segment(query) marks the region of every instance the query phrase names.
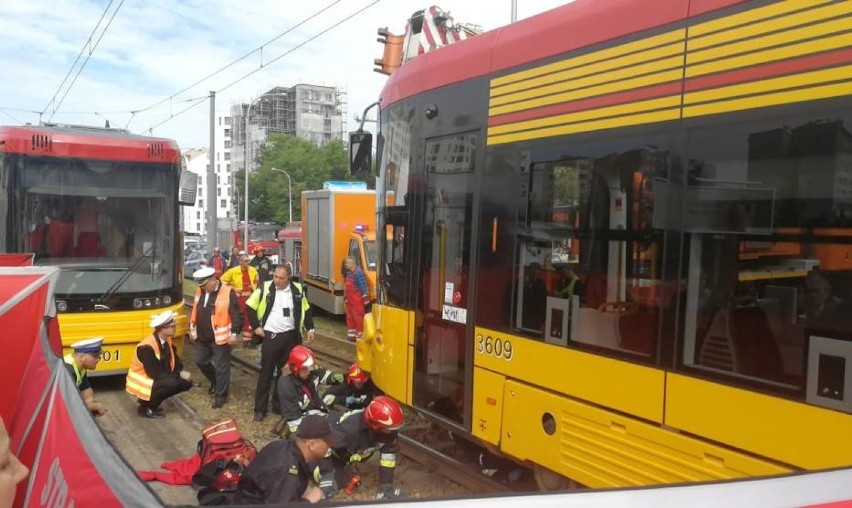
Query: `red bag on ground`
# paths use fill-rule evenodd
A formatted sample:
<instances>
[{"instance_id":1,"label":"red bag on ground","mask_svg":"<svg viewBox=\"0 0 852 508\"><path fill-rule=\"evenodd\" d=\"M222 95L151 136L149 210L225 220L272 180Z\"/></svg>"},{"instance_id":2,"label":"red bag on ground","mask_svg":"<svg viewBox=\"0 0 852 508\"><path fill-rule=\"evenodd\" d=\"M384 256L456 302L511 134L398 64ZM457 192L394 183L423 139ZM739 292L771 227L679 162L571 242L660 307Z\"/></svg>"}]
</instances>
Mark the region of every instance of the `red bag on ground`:
<instances>
[{"instance_id":1,"label":"red bag on ground","mask_svg":"<svg viewBox=\"0 0 852 508\"><path fill-rule=\"evenodd\" d=\"M226 463L233 461L245 467L255 458L257 452L255 446L248 440L243 437L237 428L236 422L232 419L228 419L221 422L209 425L202 430L202 438L198 444L198 454L201 458L201 466L220 460Z\"/></svg>"}]
</instances>

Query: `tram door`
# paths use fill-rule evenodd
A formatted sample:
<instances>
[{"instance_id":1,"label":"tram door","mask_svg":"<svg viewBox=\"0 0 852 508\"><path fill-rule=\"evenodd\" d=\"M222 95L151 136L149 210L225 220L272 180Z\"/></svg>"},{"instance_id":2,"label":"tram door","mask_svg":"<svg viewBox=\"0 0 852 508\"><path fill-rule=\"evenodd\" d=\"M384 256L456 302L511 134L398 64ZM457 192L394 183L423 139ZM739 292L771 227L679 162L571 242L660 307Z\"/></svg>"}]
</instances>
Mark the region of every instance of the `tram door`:
<instances>
[{"instance_id":1,"label":"tram door","mask_svg":"<svg viewBox=\"0 0 852 508\"><path fill-rule=\"evenodd\" d=\"M415 335L415 360L413 382L413 404L459 424L464 424L466 392L470 377L467 372L470 349L467 345L468 330L472 325L469 276L472 245L472 222L477 135L470 133L426 140L424 174L425 181L422 189L420 261L418 271L417 315Z\"/></svg>"}]
</instances>

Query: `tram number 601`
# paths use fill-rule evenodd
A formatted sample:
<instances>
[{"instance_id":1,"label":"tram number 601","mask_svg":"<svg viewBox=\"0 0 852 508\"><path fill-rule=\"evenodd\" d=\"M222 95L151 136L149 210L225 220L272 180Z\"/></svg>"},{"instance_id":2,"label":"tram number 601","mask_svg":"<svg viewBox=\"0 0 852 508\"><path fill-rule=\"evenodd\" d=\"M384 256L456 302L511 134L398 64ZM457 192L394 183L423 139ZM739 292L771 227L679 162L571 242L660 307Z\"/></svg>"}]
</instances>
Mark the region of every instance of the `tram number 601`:
<instances>
[{"instance_id":1,"label":"tram number 601","mask_svg":"<svg viewBox=\"0 0 852 508\"><path fill-rule=\"evenodd\" d=\"M477 353L484 354L507 360L511 360L513 355L513 347L511 341L500 338L494 338L490 336L484 336L480 334L476 339L476 347Z\"/></svg>"}]
</instances>

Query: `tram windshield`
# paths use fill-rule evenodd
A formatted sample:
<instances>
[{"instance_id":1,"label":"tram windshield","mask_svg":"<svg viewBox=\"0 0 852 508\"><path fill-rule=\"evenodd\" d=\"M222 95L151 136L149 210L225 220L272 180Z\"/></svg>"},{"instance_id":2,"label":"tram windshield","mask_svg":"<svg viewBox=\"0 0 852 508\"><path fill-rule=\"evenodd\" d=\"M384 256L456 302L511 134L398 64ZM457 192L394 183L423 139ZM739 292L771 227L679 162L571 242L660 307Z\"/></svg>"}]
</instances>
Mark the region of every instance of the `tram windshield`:
<instances>
[{"instance_id":1,"label":"tram windshield","mask_svg":"<svg viewBox=\"0 0 852 508\"><path fill-rule=\"evenodd\" d=\"M14 166L19 184L18 207L12 212L17 216L6 223L10 230L11 247L19 251L36 253L36 265L55 265L62 269L56 290L58 295L98 295L147 292L172 287L175 276L175 238L176 222L175 169L169 165L47 157L18 157Z\"/></svg>"}]
</instances>

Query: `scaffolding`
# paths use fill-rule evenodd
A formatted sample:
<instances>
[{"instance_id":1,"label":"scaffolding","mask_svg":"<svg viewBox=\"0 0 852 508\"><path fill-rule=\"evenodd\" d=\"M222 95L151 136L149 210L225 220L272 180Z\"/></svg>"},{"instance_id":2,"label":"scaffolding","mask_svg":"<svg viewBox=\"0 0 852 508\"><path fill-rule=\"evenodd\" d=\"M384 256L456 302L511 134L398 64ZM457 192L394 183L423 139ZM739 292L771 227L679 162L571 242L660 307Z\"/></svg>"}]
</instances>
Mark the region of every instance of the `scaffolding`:
<instances>
[{"instance_id":1,"label":"scaffolding","mask_svg":"<svg viewBox=\"0 0 852 508\"><path fill-rule=\"evenodd\" d=\"M251 107L247 134L245 116L249 109L249 103L232 103L231 110L234 148L232 159L236 169L245 169L247 154L249 172L256 169L256 162L269 135L275 133L300 137L321 146L335 140L343 140L347 103L347 91L340 87L309 84L298 84L292 87L277 86L270 89L251 102ZM246 143L247 137L249 143L247 148Z\"/></svg>"}]
</instances>

